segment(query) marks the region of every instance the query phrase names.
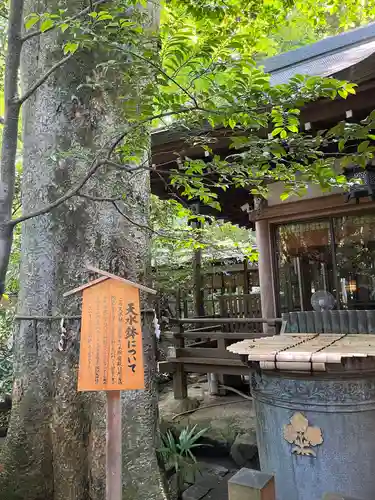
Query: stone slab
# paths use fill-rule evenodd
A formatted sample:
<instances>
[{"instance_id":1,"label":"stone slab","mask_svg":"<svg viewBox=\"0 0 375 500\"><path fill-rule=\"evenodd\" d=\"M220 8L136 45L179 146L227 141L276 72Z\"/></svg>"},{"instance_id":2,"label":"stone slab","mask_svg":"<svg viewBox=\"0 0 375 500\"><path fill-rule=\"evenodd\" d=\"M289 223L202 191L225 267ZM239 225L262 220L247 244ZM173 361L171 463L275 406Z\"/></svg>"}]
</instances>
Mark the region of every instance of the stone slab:
<instances>
[{"instance_id":1,"label":"stone slab","mask_svg":"<svg viewBox=\"0 0 375 500\"><path fill-rule=\"evenodd\" d=\"M200 500L209 492L211 488L209 485L199 484L193 484L195 485L191 486L182 493L182 500Z\"/></svg>"},{"instance_id":2,"label":"stone slab","mask_svg":"<svg viewBox=\"0 0 375 500\"><path fill-rule=\"evenodd\" d=\"M195 484L201 486L207 487L208 489L212 489L217 487L223 479L220 476L202 471L196 475L196 479Z\"/></svg>"},{"instance_id":3,"label":"stone slab","mask_svg":"<svg viewBox=\"0 0 375 500\"><path fill-rule=\"evenodd\" d=\"M200 461L199 464L199 468L202 474L205 473L210 474L216 476L223 477L229 472L228 468L218 464L203 462L205 461Z\"/></svg>"},{"instance_id":4,"label":"stone slab","mask_svg":"<svg viewBox=\"0 0 375 500\"><path fill-rule=\"evenodd\" d=\"M249 432L243 434L239 434L236 438L234 442L231 447L230 454L235 463L240 467L252 467L251 461L255 458L258 452L256 434L254 430L250 430Z\"/></svg>"}]
</instances>

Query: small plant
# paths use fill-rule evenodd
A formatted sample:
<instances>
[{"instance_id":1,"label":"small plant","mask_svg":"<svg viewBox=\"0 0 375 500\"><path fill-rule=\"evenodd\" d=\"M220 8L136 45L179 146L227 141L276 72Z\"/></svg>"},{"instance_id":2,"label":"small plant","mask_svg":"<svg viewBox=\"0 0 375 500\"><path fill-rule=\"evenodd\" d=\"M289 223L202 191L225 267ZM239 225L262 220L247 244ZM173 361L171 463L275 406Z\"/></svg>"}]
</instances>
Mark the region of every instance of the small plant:
<instances>
[{"instance_id":1,"label":"small plant","mask_svg":"<svg viewBox=\"0 0 375 500\"><path fill-rule=\"evenodd\" d=\"M173 434L169 429L162 437L162 446L159 450L167 466L172 466L176 474L178 494L181 492L183 484L187 477L194 476L198 470L198 466L196 458L193 452L194 449L203 445L197 442L208 431L208 427L198 431L197 424L192 427L187 426L183 429L177 438Z\"/></svg>"}]
</instances>

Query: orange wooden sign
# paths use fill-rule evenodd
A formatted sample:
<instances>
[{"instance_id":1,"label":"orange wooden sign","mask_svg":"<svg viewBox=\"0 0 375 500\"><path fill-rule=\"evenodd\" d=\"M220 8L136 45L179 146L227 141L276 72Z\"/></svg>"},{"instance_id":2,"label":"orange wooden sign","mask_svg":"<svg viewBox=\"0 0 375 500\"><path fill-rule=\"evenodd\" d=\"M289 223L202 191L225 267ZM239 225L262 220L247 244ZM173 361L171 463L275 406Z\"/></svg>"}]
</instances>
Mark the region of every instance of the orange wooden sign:
<instances>
[{"instance_id":1,"label":"orange wooden sign","mask_svg":"<svg viewBox=\"0 0 375 500\"><path fill-rule=\"evenodd\" d=\"M82 323L81 331L78 391L100 391L144 389L144 371L139 290L131 285L112 279L108 279L83 290Z\"/></svg>"}]
</instances>

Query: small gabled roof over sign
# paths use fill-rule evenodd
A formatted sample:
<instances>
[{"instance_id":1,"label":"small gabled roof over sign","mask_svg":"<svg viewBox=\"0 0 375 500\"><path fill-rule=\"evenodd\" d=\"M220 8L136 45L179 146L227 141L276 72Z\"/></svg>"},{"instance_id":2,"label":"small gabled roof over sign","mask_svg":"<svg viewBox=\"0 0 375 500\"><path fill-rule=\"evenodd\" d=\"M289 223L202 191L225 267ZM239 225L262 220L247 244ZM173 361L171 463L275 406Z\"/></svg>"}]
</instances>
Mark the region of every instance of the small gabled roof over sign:
<instances>
[{"instance_id":1,"label":"small gabled roof over sign","mask_svg":"<svg viewBox=\"0 0 375 500\"><path fill-rule=\"evenodd\" d=\"M131 281L113 274L106 271L101 270L91 265L87 265L86 268L90 271L94 272L101 275L100 277L82 285L63 294L63 297L67 297L73 295L82 291L87 288L94 286L100 283L109 279L112 279L134 287L147 293L156 294L156 290L152 289L140 284Z\"/></svg>"}]
</instances>

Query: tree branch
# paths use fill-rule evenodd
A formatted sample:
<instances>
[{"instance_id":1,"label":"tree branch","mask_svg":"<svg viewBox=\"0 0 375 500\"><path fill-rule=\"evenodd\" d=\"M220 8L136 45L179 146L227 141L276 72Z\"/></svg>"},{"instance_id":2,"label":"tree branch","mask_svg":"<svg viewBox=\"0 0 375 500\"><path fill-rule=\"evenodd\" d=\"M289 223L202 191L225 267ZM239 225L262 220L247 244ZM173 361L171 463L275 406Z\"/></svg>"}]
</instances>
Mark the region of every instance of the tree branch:
<instances>
[{"instance_id":1,"label":"tree branch","mask_svg":"<svg viewBox=\"0 0 375 500\"><path fill-rule=\"evenodd\" d=\"M80 190L92 176L104 163L103 161L93 160L91 167L85 176L78 182L76 186L71 189L59 198L53 202L40 209L30 213L8 221L6 225L13 227L18 224L34 217L48 213L52 209L57 207L77 194Z\"/></svg>"},{"instance_id":2,"label":"tree branch","mask_svg":"<svg viewBox=\"0 0 375 500\"><path fill-rule=\"evenodd\" d=\"M77 193L76 196L80 197L96 202L107 202L112 203L117 212L123 217L130 223L135 226L143 230L145 230L159 237L179 241L183 240L190 241L195 238L187 238L179 236L174 236L160 232L154 229L147 225L143 224L137 222L131 218L121 210L117 203L117 202L122 201L122 197L102 197L94 196L83 193Z\"/></svg>"},{"instance_id":3,"label":"tree branch","mask_svg":"<svg viewBox=\"0 0 375 500\"><path fill-rule=\"evenodd\" d=\"M169 192L171 196L171 197L175 199L185 207L185 208L189 208L189 204L186 202L180 197L179 197L177 193L174 193L167 182L158 170L155 170L156 174L158 175L160 179L163 183L168 193Z\"/></svg>"},{"instance_id":4,"label":"tree branch","mask_svg":"<svg viewBox=\"0 0 375 500\"><path fill-rule=\"evenodd\" d=\"M179 236L174 236L160 232L154 229L147 225L142 224L135 221L122 211L119 207L115 201L111 203L113 203L114 207L120 215L121 215L129 222L139 228L143 230L145 230L159 237L165 238L178 241L184 240L189 241L193 240L195 238L189 238L189 239Z\"/></svg>"},{"instance_id":5,"label":"tree branch","mask_svg":"<svg viewBox=\"0 0 375 500\"><path fill-rule=\"evenodd\" d=\"M162 233L154 229L147 225L139 223L135 221L120 209L116 202L112 202L114 207L119 214L123 217L130 223L135 226L143 230L147 231L156 236L163 238L180 242L185 241L191 242L192 241L198 241L204 245L219 251L224 251L227 249L216 246L212 244L212 242L203 241L199 240L192 235L188 238L183 236L175 236L168 234Z\"/></svg>"},{"instance_id":6,"label":"tree branch","mask_svg":"<svg viewBox=\"0 0 375 500\"><path fill-rule=\"evenodd\" d=\"M22 205L22 203L17 204L15 207L14 207L12 212L12 216L16 214L18 211L19 210L21 209Z\"/></svg>"},{"instance_id":7,"label":"tree branch","mask_svg":"<svg viewBox=\"0 0 375 500\"><path fill-rule=\"evenodd\" d=\"M132 219L121 210L115 201L112 201L113 205L117 212L129 222L139 228L143 230L145 230L151 233L159 235L159 233L147 225L142 224L137 222Z\"/></svg>"},{"instance_id":8,"label":"tree branch","mask_svg":"<svg viewBox=\"0 0 375 500\"><path fill-rule=\"evenodd\" d=\"M121 210L115 201L112 202L114 207L121 216L125 218L128 222L137 227L143 230L145 230L155 235L160 237L174 240L179 241L180 241L187 238L176 237L171 235L167 235L159 232L150 227L150 226L136 222Z\"/></svg>"},{"instance_id":9,"label":"tree branch","mask_svg":"<svg viewBox=\"0 0 375 500\"><path fill-rule=\"evenodd\" d=\"M72 22L80 17L90 13L95 7L106 2L108 0L98 0L95 2L93 2L87 7L76 14L66 19L46 30L42 32L40 30L36 30L28 33L23 36L21 40L23 43L32 38L51 31L57 28L63 24Z\"/></svg>"},{"instance_id":10,"label":"tree branch","mask_svg":"<svg viewBox=\"0 0 375 500\"><path fill-rule=\"evenodd\" d=\"M17 100L18 104L21 105L30 97L31 97L38 88L44 83L45 83L49 76L68 61L70 60L73 55L74 54L70 53L55 64L41 77L36 81L32 87L25 92L26 93Z\"/></svg>"},{"instance_id":11,"label":"tree branch","mask_svg":"<svg viewBox=\"0 0 375 500\"><path fill-rule=\"evenodd\" d=\"M164 71L162 67L159 66L151 60L146 58L141 55L126 48L116 46L123 51L136 57L155 69L173 83L187 96L191 99L194 105L198 108L199 106L197 101L194 95L193 95L186 89L181 85L178 82L174 77L169 75Z\"/></svg>"},{"instance_id":12,"label":"tree branch","mask_svg":"<svg viewBox=\"0 0 375 500\"><path fill-rule=\"evenodd\" d=\"M152 117L144 119L134 127L131 129L137 128L150 123L155 120L160 120L167 117L173 116L190 113L194 111L205 111L204 109L197 106L190 106L192 107L182 108L180 110L161 113L157 114ZM119 135L119 136L112 144L107 155L107 159L109 159L115 150L123 140L130 131L129 129Z\"/></svg>"},{"instance_id":13,"label":"tree branch","mask_svg":"<svg viewBox=\"0 0 375 500\"><path fill-rule=\"evenodd\" d=\"M116 169L128 172L132 171L131 170L131 166L126 164L122 164L106 159L105 162L108 166L110 166Z\"/></svg>"},{"instance_id":14,"label":"tree branch","mask_svg":"<svg viewBox=\"0 0 375 500\"><path fill-rule=\"evenodd\" d=\"M144 125L162 117L182 114L194 111L197 108L183 108L177 111L159 114L144 120L129 127L128 130L121 134L112 145L105 159L102 160L94 159L89 170L83 178L72 188L63 195L55 200L55 201L36 211L21 216L15 219L8 220L4 225L7 227L13 228L20 223L30 219L47 213L79 193L81 189L96 172L101 167L107 163L115 149L127 135L132 131Z\"/></svg>"},{"instance_id":15,"label":"tree branch","mask_svg":"<svg viewBox=\"0 0 375 500\"><path fill-rule=\"evenodd\" d=\"M130 173L136 172L142 170L150 170L150 168L145 166L148 162L149 164L149 159L145 160L144 162L139 165L135 166L133 166L126 164L120 164L107 159L108 160L104 160L107 165L119 170L124 171Z\"/></svg>"},{"instance_id":16,"label":"tree branch","mask_svg":"<svg viewBox=\"0 0 375 500\"><path fill-rule=\"evenodd\" d=\"M117 201L121 201L123 199L120 197L101 197L85 194L87 193L77 193L76 196L87 199L91 201L98 202L108 202L113 203Z\"/></svg>"}]
</instances>

